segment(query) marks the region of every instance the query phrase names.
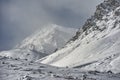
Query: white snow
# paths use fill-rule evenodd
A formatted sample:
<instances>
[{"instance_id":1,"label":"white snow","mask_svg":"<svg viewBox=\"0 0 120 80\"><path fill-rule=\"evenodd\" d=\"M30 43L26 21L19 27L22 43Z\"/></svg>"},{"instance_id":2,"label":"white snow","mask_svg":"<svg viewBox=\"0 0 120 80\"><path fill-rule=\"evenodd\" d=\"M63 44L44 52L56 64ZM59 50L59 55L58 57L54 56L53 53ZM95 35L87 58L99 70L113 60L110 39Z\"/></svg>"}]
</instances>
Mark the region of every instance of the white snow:
<instances>
[{"instance_id":1,"label":"white snow","mask_svg":"<svg viewBox=\"0 0 120 80\"><path fill-rule=\"evenodd\" d=\"M90 72L84 71L82 70L78 68L79 69L75 69L63 68L53 67L51 66L38 63L30 61L23 60L19 59L15 59L4 57L0 57L0 80L120 80L120 74L107 73L103 72L103 73L96 71L88 71Z\"/></svg>"},{"instance_id":2,"label":"white snow","mask_svg":"<svg viewBox=\"0 0 120 80\"><path fill-rule=\"evenodd\" d=\"M80 35L78 39L72 42L67 44L66 47L52 54L37 61L38 62L51 65L53 66L64 67L74 67L86 66L82 68L86 70L93 70L104 71L102 72L107 71L111 70L111 71L119 73L120 71L119 65L120 66L118 58L116 62L116 58L120 56L120 49L119 51L120 45L120 17L114 14L116 10L117 12L120 7L117 7L115 10L111 11L105 15L103 16L102 20L96 20L96 26L100 27L99 28L99 29L103 29L102 31L98 30L92 30L92 27L89 29L88 34L89 35L85 35L85 32L84 32ZM109 21L105 21L105 17L107 20Z\"/></svg>"},{"instance_id":3,"label":"white snow","mask_svg":"<svg viewBox=\"0 0 120 80\"><path fill-rule=\"evenodd\" d=\"M65 27L60 26L53 24L51 24L46 26L41 30L39 30L35 32L35 33L28 37L19 44L13 49L8 51L2 51L0 54L1 56L5 56L10 57L23 59L32 60L37 60L41 58L58 50L62 48L69 40L70 38L71 40L72 36L74 36L77 30L77 29Z\"/></svg>"},{"instance_id":4,"label":"white snow","mask_svg":"<svg viewBox=\"0 0 120 80\"><path fill-rule=\"evenodd\" d=\"M33 34L29 37L28 37L15 47L18 48L25 48L29 49L29 48L31 49L32 47L35 51L44 53L49 54L53 53L56 49L59 49L63 47L70 38L72 38L72 36L74 36L77 30L77 29L65 27L60 26L53 24L51 24L46 26L41 30L39 30Z\"/></svg>"},{"instance_id":5,"label":"white snow","mask_svg":"<svg viewBox=\"0 0 120 80\"><path fill-rule=\"evenodd\" d=\"M37 60L47 55L43 53L39 53L35 52L25 49L14 49L12 50L6 51L2 51L0 54L1 56L12 57L12 58L25 59L30 61L33 60Z\"/></svg>"},{"instance_id":6,"label":"white snow","mask_svg":"<svg viewBox=\"0 0 120 80\"><path fill-rule=\"evenodd\" d=\"M87 20L86 25L77 32L81 34L77 34L76 32L76 36L71 39L71 38L75 33L76 29L71 28L67 28L52 24L53 25L48 25L48 27L43 29L44 30L39 30L29 37L28 37L19 44L13 49L8 51L4 51L0 53L0 80L120 80L120 9L119 4L120 6L120 0L106 0L97 8L96 15L91 19ZM102 18L98 18L102 16ZM68 42L67 44L65 43Z\"/></svg>"}]
</instances>

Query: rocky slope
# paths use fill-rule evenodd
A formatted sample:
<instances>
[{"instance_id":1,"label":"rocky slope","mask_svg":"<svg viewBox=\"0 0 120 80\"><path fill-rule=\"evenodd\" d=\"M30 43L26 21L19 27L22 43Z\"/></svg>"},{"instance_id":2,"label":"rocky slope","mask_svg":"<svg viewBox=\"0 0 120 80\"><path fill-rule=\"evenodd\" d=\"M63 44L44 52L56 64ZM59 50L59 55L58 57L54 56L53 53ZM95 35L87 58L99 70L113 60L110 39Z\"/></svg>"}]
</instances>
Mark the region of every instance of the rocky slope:
<instances>
[{"instance_id":1,"label":"rocky slope","mask_svg":"<svg viewBox=\"0 0 120 80\"><path fill-rule=\"evenodd\" d=\"M120 45L120 6L120 0L105 0L104 2L97 6L97 8L93 16L87 20L83 26L76 34L63 49L59 50L53 54L43 58L37 61L38 62L55 66L64 67L79 67L86 70L90 70L107 71L112 71L116 73L119 73L120 71L120 62L119 64L120 56L120 49L119 51Z\"/></svg>"}]
</instances>

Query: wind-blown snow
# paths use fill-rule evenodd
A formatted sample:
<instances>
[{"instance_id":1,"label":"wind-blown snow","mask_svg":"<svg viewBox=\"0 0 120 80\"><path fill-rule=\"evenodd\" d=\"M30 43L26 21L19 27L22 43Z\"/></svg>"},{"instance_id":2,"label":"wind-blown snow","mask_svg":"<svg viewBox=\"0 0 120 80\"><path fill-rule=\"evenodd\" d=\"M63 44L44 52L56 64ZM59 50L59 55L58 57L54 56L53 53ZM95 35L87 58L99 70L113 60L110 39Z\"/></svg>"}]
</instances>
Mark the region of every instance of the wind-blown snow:
<instances>
[{"instance_id":1,"label":"wind-blown snow","mask_svg":"<svg viewBox=\"0 0 120 80\"><path fill-rule=\"evenodd\" d=\"M16 46L16 48L9 51L4 51L0 53L0 80L120 80L120 0L105 0L104 2L97 6L95 13L91 18L87 20L81 29L77 31L75 37L71 37L75 34L75 29L68 28L64 28L56 25L49 25L48 28L43 29L39 32L34 33L34 34L27 38L21 43ZM33 61L28 61L28 60L32 60Z\"/></svg>"},{"instance_id":2,"label":"wind-blown snow","mask_svg":"<svg viewBox=\"0 0 120 80\"><path fill-rule=\"evenodd\" d=\"M23 41L23 42L17 45L16 48L24 48L22 49L27 48L28 50L28 48L32 49L31 48L35 51L38 52L47 53L45 54L50 54L54 52L54 51L63 47L70 38L75 35L77 29L72 28L68 28L60 26L53 24L49 24L51 25L47 25L47 27L46 27L41 30L39 30L33 34L29 37L28 37L24 40Z\"/></svg>"},{"instance_id":3,"label":"wind-blown snow","mask_svg":"<svg viewBox=\"0 0 120 80\"><path fill-rule=\"evenodd\" d=\"M68 42L70 38L75 35L77 29L71 28L63 27L53 24L45 26L42 30L39 30L30 36L28 37L19 44L13 49L8 51L2 51L0 54L1 56L5 56L10 57L24 59L33 60L37 60L43 57L56 51L60 49Z\"/></svg>"}]
</instances>

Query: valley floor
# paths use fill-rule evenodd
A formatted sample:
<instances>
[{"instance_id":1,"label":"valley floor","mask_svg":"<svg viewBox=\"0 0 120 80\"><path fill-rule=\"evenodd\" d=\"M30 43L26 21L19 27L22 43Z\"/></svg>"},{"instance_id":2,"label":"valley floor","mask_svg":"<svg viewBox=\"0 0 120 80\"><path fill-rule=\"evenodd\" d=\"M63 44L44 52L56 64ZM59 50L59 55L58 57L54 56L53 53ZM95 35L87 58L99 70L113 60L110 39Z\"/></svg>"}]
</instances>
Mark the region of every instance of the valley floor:
<instances>
[{"instance_id":1,"label":"valley floor","mask_svg":"<svg viewBox=\"0 0 120 80\"><path fill-rule=\"evenodd\" d=\"M109 73L104 72L92 71L82 71L81 69L77 68L62 68L54 67L47 65L42 64L30 61L23 60L19 59L15 59L4 57L0 57L0 80L120 80L120 74L114 74L109 72Z\"/></svg>"}]
</instances>

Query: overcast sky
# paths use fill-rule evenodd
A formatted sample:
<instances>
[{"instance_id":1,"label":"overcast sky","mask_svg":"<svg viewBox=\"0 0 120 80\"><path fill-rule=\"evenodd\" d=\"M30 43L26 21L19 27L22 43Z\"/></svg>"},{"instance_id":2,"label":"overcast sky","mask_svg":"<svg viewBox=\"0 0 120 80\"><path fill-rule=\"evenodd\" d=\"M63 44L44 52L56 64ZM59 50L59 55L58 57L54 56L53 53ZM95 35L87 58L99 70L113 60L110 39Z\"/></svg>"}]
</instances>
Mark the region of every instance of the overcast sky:
<instances>
[{"instance_id":1,"label":"overcast sky","mask_svg":"<svg viewBox=\"0 0 120 80\"><path fill-rule=\"evenodd\" d=\"M50 24L55 24L67 27L71 27L78 28L83 25L83 24L86 20L88 18L94 13L96 6L96 5L100 4L103 0L0 0L0 51L3 50L10 49L18 43L20 42L26 37L39 28L42 28L43 25Z\"/></svg>"}]
</instances>

